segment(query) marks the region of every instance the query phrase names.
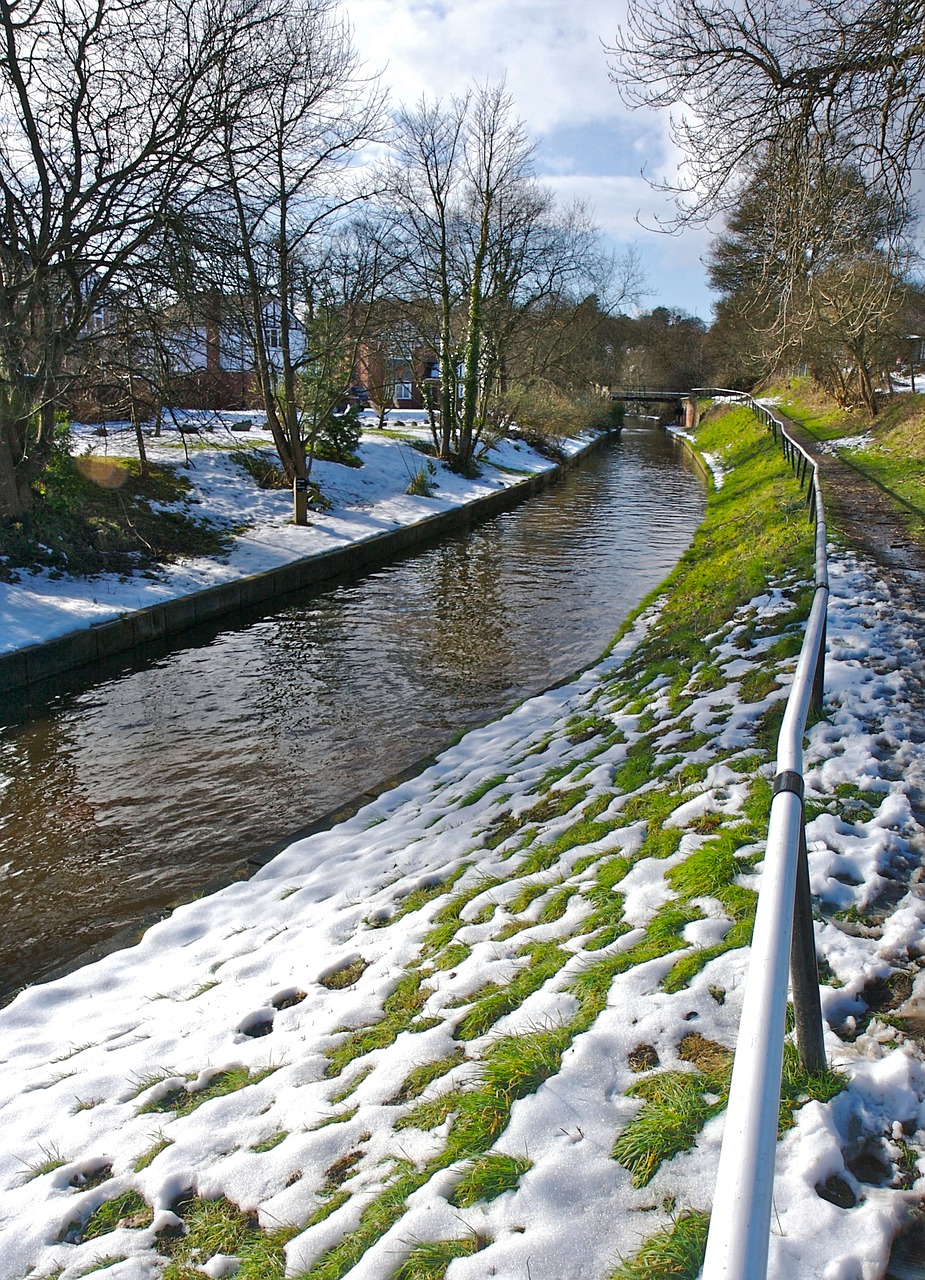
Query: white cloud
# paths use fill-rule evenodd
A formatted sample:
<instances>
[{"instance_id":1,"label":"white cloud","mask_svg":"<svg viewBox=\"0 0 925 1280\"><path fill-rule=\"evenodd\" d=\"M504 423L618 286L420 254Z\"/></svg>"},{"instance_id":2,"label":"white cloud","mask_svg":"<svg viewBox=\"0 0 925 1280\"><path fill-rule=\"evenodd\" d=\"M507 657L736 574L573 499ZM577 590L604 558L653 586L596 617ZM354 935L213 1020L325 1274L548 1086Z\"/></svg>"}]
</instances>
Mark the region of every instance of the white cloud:
<instances>
[{"instance_id":1,"label":"white cloud","mask_svg":"<svg viewBox=\"0 0 925 1280\"><path fill-rule=\"evenodd\" d=\"M667 118L644 111L629 113L609 75L604 45L611 40L622 17L622 4L606 0L582 0L582 4L565 5L559 0L359 0L348 0L347 8L358 49L370 68L384 68L383 79L398 104L462 93L475 83L496 82L504 76L518 112L539 144L537 162L541 175L564 199L579 198L592 205L598 224L618 246L637 242L648 265L652 291L649 302L682 307L708 318L711 304L700 259L706 248L706 233L694 230L673 238L646 231L671 217L671 201L645 181L675 178L682 158L669 138Z\"/></svg>"},{"instance_id":2,"label":"white cloud","mask_svg":"<svg viewBox=\"0 0 925 1280\"><path fill-rule=\"evenodd\" d=\"M613 37L617 20L615 5L604 0L586 0L579 6L563 6L560 0L453 0L350 0L347 10L354 27L357 46L370 64L378 67L387 61L386 79L401 99L414 100L423 93L442 96L463 91L475 81L496 81L505 75L521 114L534 134L543 133L561 124L615 119L625 114L616 89L609 79L602 41Z\"/></svg>"}]
</instances>

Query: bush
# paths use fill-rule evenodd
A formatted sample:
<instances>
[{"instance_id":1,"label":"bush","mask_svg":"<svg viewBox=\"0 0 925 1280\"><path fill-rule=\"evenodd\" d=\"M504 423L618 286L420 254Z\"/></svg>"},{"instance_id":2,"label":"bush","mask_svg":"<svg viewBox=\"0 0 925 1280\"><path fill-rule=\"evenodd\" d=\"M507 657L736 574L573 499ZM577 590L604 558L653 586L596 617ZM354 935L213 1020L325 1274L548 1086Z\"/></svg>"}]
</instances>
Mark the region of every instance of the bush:
<instances>
[{"instance_id":1,"label":"bush","mask_svg":"<svg viewBox=\"0 0 925 1280\"><path fill-rule=\"evenodd\" d=\"M560 440L596 428L606 429L615 426L610 399L591 394L570 395L544 380L516 386L505 396L504 413L516 426L517 434L533 446L553 456L561 456Z\"/></svg>"}]
</instances>

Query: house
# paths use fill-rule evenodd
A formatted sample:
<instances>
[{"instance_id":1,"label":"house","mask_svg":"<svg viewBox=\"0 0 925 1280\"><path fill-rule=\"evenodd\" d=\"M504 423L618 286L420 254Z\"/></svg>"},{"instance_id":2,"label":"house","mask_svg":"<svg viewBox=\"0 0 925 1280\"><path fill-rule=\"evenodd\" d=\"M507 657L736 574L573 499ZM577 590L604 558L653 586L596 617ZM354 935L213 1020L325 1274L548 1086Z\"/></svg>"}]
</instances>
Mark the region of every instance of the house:
<instances>
[{"instance_id":1,"label":"house","mask_svg":"<svg viewBox=\"0 0 925 1280\"><path fill-rule=\"evenodd\" d=\"M256 362L251 319L242 300L232 300L211 293L203 297L184 326L176 329L169 342L174 373L190 390L184 402L190 407L211 408L246 407L251 398ZM262 329L270 366L278 372L282 369L282 320L279 300L267 299L262 308ZM289 346L292 361L296 369L305 363L308 348L306 328L294 315L289 316Z\"/></svg>"},{"instance_id":2,"label":"house","mask_svg":"<svg viewBox=\"0 0 925 1280\"><path fill-rule=\"evenodd\" d=\"M125 418L134 413L145 419L159 402L199 409L244 408L254 403L255 352L252 337L252 322L243 299L230 299L216 293L205 293L190 303L173 303L156 315L107 300L96 305L84 329L84 357L66 398L66 408L80 421L96 421ZM262 326L270 365L278 371L282 368L281 309L278 300L268 299L262 309ZM296 368L305 363L308 345L305 326L292 316L289 331L290 352Z\"/></svg>"},{"instance_id":3,"label":"house","mask_svg":"<svg viewBox=\"0 0 925 1280\"><path fill-rule=\"evenodd\" d=\"M421 409L427 406L429 394L435 393L440 381L440 364L438 352L406 322L387 325L359 344L354 381L364 388L371 403L381 409Z\"/></svg>"}]
</instances>

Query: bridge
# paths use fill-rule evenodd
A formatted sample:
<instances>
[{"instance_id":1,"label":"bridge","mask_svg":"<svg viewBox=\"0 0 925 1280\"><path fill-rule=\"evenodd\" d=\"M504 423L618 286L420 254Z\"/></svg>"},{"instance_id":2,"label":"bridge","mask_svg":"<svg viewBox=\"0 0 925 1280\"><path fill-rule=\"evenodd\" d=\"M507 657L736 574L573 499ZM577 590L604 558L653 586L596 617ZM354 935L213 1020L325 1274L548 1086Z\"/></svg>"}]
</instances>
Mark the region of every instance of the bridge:
<instances>
[{"instance_id":1,"label":"bridge","mask_svg":"<svg viewBox=\"0 0 925 1280\"><path fill-rule=\"evenodd\" d=\"M686 428L690 429L696 422L697 413L696 404L696 397L692 391L672 391L638 387L636 388L610 388L610 398L616 404L669 404L675 407Z\"/></svg>"},{"instance_id":2,"label":"bridge","mask_svg":"<svg viewBox=\"0 0 925 1280\"><path fill-rule=\"evenodd\" d=\"M686 400L690 395L690 391L670 391L639 388L611 388L610 395L612 400L619 401L652 402L668 402L673 403Z\"/></svg>"}]
</instances>

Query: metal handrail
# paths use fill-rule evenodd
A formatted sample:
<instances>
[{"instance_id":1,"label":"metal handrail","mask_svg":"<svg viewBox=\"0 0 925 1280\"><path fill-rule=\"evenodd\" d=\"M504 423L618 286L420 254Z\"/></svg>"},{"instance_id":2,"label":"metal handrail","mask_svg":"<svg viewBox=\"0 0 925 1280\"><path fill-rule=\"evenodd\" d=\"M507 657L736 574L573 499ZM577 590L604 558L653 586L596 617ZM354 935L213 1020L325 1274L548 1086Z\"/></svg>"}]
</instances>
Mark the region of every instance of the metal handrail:
<instances>
[{"instance_id":1,"label":"metal handrail","mask_svg":"<svg viewBox=\"0 0 925 1280\"><path fill-rule=\"evenodd\" d=\"M788 432L784 421L746 394L722 389L697 390L691 395L734 398L744 403L771 428L802 485L808 474L810 518L815 520L815 594L778 740L778 752L762 881L759 895L705 1259L701 1280L765 1280L767 1267L789 974L792 984L798 1045L802 1063L813 1072L826 1067L805 841L802 742L810 709L821 706L828 592L824 506L816 464Z\"/></svg>"}]
</instances>

